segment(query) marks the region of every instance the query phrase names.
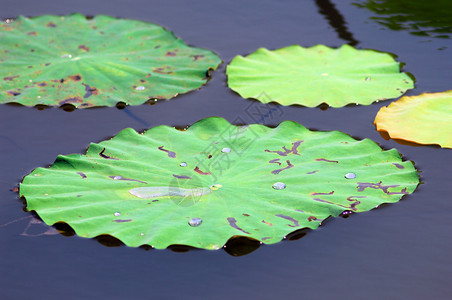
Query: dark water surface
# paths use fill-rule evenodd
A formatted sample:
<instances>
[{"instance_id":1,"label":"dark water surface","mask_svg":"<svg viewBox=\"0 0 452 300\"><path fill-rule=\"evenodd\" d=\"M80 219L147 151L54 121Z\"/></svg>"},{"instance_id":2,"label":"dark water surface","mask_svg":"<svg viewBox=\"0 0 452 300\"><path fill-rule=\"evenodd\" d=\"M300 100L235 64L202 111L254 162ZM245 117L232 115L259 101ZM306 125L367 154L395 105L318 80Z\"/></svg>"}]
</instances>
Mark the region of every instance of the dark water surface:
<instances>
[{"instance_id":1,"label":"dark water surface","mask_svg":"<svg viewBox=\"0 0 452 300\"><path fill-rule=\"evenodd\" d=\"M272 116L261 119L265 125L275 125L286 119L294 120L311 129L324 130L339 130L358 138L370 138L386 149L395 147L408 159L415 162L423 182L415 193L404 198L401 202L347 218L335 219L297 241L285 241L275 245L265 246L246 256L234 257L223 251L196 250L185 253L176 253L169 250L149 250L121 247L105 247L93 239L42 234L47 228L34 224L25 233L40 235L32 237L22 234L31 220L16 192L10 190L34 168L51 164L58 154L83 153L90 142L100 142L127 127L143 130L156 125L184 126L209 116L221 116L232 122L256 123L268 107L255 101L242 99L226 87L225 66L236 54L247 54L262 46L273 49L294 44L309 46L320 44L336 47L344 43L354 43L359 48L371 48L399 54L399 61L406 63L404 70L413 73L417 78L416 89L409 91L410 95L451 89L452 45L450 39L415 36L406 31L391 31L368 18L375 15L370 11L351 5L351 1L334 1L337 10L331 10L330 1L279 1L259 0L225 1L182 1L172 0L150 1L104 1L0 0L0 18L79 12L88 15L105 14L148 21L163 25L189 44L214 50L225 62L205 88L152 106L148 105L129 107L125 110L101 108L68 112L55 108L43 110L12 105L0 105L0 224L12 223L0 226L0 299L96 299L155 298L252 299L294 298L315 299L328 298L351 299L450 299L452 295L452 151L433 146L415 147L384 140L376 131L372 123L379 108L391 102L385 101L371 105L322 110L318 108L284 107Z\"/></svg>"}]
</instances>

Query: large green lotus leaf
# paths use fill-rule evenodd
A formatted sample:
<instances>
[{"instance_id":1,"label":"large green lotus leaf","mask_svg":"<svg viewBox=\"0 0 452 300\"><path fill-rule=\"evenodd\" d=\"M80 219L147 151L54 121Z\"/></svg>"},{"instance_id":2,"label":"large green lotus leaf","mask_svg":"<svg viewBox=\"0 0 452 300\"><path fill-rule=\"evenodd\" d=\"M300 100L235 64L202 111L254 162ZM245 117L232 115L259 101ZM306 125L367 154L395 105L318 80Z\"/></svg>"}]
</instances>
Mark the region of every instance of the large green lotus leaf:
<instances>
[{"instance_id":1,"label":"large green lotus leaf","mask_svg":"<svg viewBox=\"0 0 452 300\"><path fill-rule=\"evenodd\" d=\"M416 96L405 96L397 101L392 103L387 107L382 107L378 113L374 122L378 131L387 133L391 138L404 140L421 144L436 144L446 148L452 148L452 90L439 93L426 93Z\"/></svg>"},{"instance_id":2,"label":"large green lotus leaf","mask_svg":"<svg viewBox=\"0 0 452 300\"><path fill-rule=\"evenodd\" d=\"M77 107L104 106L113 106L120 102L133 105L141 104L151 99L167 99L198 88L206 82L208 69L216 69L221 60L217 55L208 50L188 46L171 32L157 25L135 20L118 19L103 15L88 19L79 13L66 16L45 15L29 19L22 16L13 21L8 20L0 25L0 103L13 102L33 106L38 104L51 105L71 104Z\"/></svg>"},{"instance_id":3,"label":"large green lotus leaf","mask_svg":"<svg viewBox=\"0 0 452 300\"><path fill-rule=\"evenodd\" d=\"M360 212L367 211L383 203L397 202L402 196L413 192L418 183L417 173L411 161L403 161L396 149L384 151L370 139L358 141L341 132L314 132L293 121L284 121L275 129L256 124L245 126L235 126L218 117L211 117L197 122L184 132L167 126L157 126L142 134L127 128L110 140L90 145L85 155L74 154L58 157L50 168L38 168L25 178L20 186L20 194L26 198L28 210L35 210L46 223L67 222L79 236L90 237L106 234L114 236L129 246L151 245L157 248L165 248L170 245L180 244L209 249L218 249L232 236L244 236L270 244L278 242L289 233L302 228L317 228L322 221L330 216L337 216L344 211Z\"/></svg>"},{"instance_id":4,"label":"large green lotus leaf","mask_svg":"<svg viewBox=\"0 0 452 300\"><path fill-rule=\"evenodd\" d=\"M340 107L353 103L368 105L375 101L398 97L406 91L414 86L413 80L405 73L400 73L400 66L390 54L371 50L358 50L346 44L336 49L321 45L305 48L295 45L271 51L264 48L259 49L246 57L236 56L227 67L228 83L229 87L245 98L253 98L265 103L272 101L285 105L297 104L312 107L325 103L333 107Z\"/></svg>"},{"instance_id":5,"label":"large green lotus leaf","mask_svg":"<svg viewBox=\"0 0 452 300\"><path fill-rule=\"evenodd\" d=\"M406 30L415 35L435 37L445 38L449 38L452 31L452 19L451 15L452 7L452 1L448 0L437 0L433 1L415 0L362 0L354 3L357 7L367 8L379 16L370 18L392 30Z\"/></svg>"}]
</instances>

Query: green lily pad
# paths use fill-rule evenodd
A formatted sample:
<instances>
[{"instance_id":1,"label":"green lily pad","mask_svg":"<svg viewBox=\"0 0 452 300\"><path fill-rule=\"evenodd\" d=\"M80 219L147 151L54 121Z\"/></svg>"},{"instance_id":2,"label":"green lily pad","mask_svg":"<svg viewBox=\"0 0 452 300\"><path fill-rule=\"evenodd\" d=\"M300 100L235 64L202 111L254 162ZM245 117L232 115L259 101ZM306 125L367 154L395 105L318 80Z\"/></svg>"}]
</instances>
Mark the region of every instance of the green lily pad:
<instances>
[{"instance_id":1,"label":"green lily pad","mask_svg":"<svg viewBox=\"0 0 452 300\"><path fill-rule=\"evenodd\" d=\"M207 80L209 70L216 69L221 61L217 55L208 50L188 46L171 32L158 25L135 20L118 19L103 15L88 19L79 13L66 16L45 15L29 19L22 16L13 21L8 19L0 26L0 103L13 102L31 106L38 105L60 105L70 104L76 107L113 106L120 102L133 105L139 105L151 99L168 99L201 87Z\"/></svg>"},{"instance_id":2,"label":"green lily pad","mask_svg":"<svg viewBox=\"0 0 452 300\"><path fill-rule=\"evenodd\" d=\"M253 98L265 103L273 101L285 105L297 104L312 107L325 103L333 107L341 107L352 103L368 105L375 101L399 97L407 90L414 87L413 81L407 73L400 73L399 63L395 61L392 55L374 50L358 50L346 44L336 49L321 45L305 48L295 45L271 51L264 48L259 49L246 57L236 56L227 67L228 83L230 88L245 98Z\"/></svg>"},{"instance_id":3,"label":"green lily pad","mask_svg":"<svg viewBox=\"0 0 452 300\"><path fill-rule=\"evenodd\" d=\"M382 107L378 113L374 122L378 131L386 133L392 138L398 140L403 140L420 144L437 144L445 148L452 148L452 90L439 93L426 93L415 96L405 96L392 103L387 107Z\"/></svg>"},{"instance_id":4,"label":"green lily pad","mask_svg":"<svg viewBox=\"0 0 452 300\"><path fill-rule=\"evenodd\" d=\"M412 35L435 37L436 38L450 38L452 31L452 17L451 19L452 3L450 0L436 0L432 2L421 0L367 0L363 1L358 1L354 4L359 7L368 9L378 15L370 18L392 30L404 30L409 31Z\"/></svg>"},{"instance_id":5,"label":"green lily pad","mask_svg":"<svg viewBox=\"0 0 452 300\"><path fill-rule=\"evenodd\" d=\"M85 155L75 154L59 156L51 167L36 169L24 179L20 187L20 195L25 197L28 210L35 210L48 225L66 221L81 237L94 237L105 234L116 237L129 246L151 245L156 248L165 248L175 243L208 249L219 249L233 236L243 236L269 244L275 243L291 232L304 228L316 228L329 216L337 216L343 212L365 212L383 203L397 202L404 195L412 193L419 182L416 170L410 161L403 161L396 149L384 151L370 139L358 141L341 132L314 132L293 121L284 121L275 130L259 124L236 126L217 116L200 120L184 131L165 126L157 126L141 134L126 128L110 140L90 145Z\"/></svg>"}]
</instances>

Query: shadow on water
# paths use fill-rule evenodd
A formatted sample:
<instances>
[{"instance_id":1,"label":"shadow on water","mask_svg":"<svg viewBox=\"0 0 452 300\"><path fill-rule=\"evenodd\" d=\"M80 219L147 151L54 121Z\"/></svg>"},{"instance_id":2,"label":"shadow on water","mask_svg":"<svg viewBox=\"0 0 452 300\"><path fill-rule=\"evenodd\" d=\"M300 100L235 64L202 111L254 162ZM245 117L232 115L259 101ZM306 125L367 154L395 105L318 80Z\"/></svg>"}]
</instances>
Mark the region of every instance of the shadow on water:
<instances>
[{"instance_id":1,"label":"shadow on water","mask_svg":"<svg viewBox=\"0 0 452 300\"><path fill-rule=\"evenodd\" d=\"M452 18L451 14L452 8L452 1L448 0L427 1L421 0L369 0L365 1L361 0L353 3L355 6L368 9L378 15L370 18L391 30L405 30L414 35L422 36L426 36L438 38L450 38L452 31Z\"/></svg>"},{"instance_id":2,"label":"shadow on water","mask_svg":"<svg viewBox=\"0 0 452 300\"><path fill-rule=\"evenodd\" d=\"M355 39L353 35L348 29L346 25L347 24L344 17L330 0L314 0L319 9L319 13L323 15L325 18L338 34L339 38L340 38L348 42L348 44L352 46L356 46L359 42L359 41Z\"/></svg>"}]
</instances>

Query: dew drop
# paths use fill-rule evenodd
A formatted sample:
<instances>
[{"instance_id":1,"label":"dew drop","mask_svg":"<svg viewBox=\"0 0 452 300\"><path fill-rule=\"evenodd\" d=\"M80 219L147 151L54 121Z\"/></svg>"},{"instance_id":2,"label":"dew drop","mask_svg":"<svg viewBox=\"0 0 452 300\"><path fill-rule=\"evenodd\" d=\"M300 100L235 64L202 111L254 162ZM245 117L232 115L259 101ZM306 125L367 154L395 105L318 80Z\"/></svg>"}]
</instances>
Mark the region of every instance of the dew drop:
<instances>
[{"instance_id":1,"label":"dew drop","mask_svg":"<svg viewBox=\"0 0 452 300\"><path fill-rule=\"evenodd\" d=\"M141 236L144 236L144 233L140 233Z\"/></svg>"},{"instance_id":2,"label":"dew drop","mask_svg":"<svg viewBox=\"0 0 452 300\"><path fill-rule=\"evenodd\" d=\"M140 86L136 87L136 90L143 90L146 88L143 86Z\"/></svg>"},{"instance_id":3,"label":"dew drop","mask_svg":"<svg viewBox=\"0 0 452 300\"><path fill-rule=\"evenodd\" d=\"M116 180L120 180L124 177L120 176L114 176L113 179Z\"/></svg>"},{"instance_id":4,"label":"dew drop","mask_svg":"<svg viewBox=\"0 0 452 300\"><path fill-rule=\"evenodd\" d=\"M186 167L187 165L187 163L185 162L183 162L181 163L180 164L181 167Z\"/></svg>"},{"instance_id":5,"label":"dew drop","mask_svg":"<svg viewBox=\"0 0 452 300\"><path fill-rule=\"evenodd\" d=\"M41 98L41 96L37 96L37 98Z\"/></svg>"},{"instance_id":6,"label":"dew drop","mask_svg":"<svg viewBox=\"0 0 452 300\"><path fill-rule=\"evenodd\" d=\"M189 223L190 226L195 227L200 226L202 222L202 219L198 218L194 218L190 219L188 223Z\"/></svg>"},{"instance_id":7,"label":"dew drop","mask_svg":"<svg viewBox=\"0 0 452 300\"><path fill-rule=\"evenodd\" d=\"M272 187L275 189L280 190L287 188L285 187L287 186L283 183L281 182L278 182L274 183Z\"/></svg>"},{"instance_id":8,"label":"dew drop","mask_svg":"<svg viewBox=\"0 0 452 300\"><path fill-rule=\"evenodd\" d=\"M30 79L29 82L33 82L34 81Z\"/></svg>"},{"instance_id":9,"label":"dew drop","mask_svg":"<svg viewBox=\"0 0 452 300\"><path fill-rule=\"evenodd\" d=\"M65 54L60 57L64 58L72 58L72 55L70 54Z\"/></svg>"},{"instance_id":10,"label":"dew drop","mask_svg":"<svg viewBox=\"0 0 452 300\"><path fill-rule=\"evenodd\" d=\"M354 173L346 173L345 176L346 179L352 179L356 178L356 174Z\"/></svg>"},{"instance_id":11,"label":"dew drop","mask_svg":"<svg viewBox=\"0 0 452 300\"><path fill-rule=\"evenodd\" d=\"M372 79L370 77L366 77L365 79L366 81L370 81Z\"/></svg>"},{"instance_id":12,"label":"dew drop","mask_svg":"<svg viewBox=\"0 0 452 300\"><path fill-rule=\"evenodd\" d=\"M117 217L121 215L120 212L115 212L114 215L115 216Z\"/></svg>"},{"instance_id":13,"label":"dew drop","mask_svg":"<svg viewBox=\"0 0 452 300\"><path fill-rule=\"evenodd\" d=\"M230 153L231 151L231 149L229 148L223 148L221 151L221 152L226 153Z\"/></svg>"}]
</instances>

